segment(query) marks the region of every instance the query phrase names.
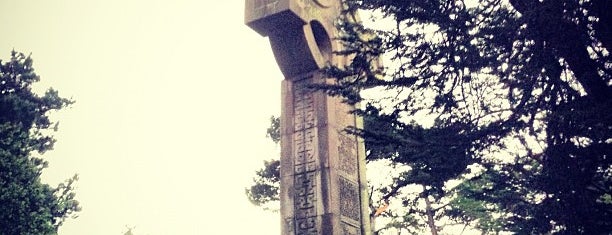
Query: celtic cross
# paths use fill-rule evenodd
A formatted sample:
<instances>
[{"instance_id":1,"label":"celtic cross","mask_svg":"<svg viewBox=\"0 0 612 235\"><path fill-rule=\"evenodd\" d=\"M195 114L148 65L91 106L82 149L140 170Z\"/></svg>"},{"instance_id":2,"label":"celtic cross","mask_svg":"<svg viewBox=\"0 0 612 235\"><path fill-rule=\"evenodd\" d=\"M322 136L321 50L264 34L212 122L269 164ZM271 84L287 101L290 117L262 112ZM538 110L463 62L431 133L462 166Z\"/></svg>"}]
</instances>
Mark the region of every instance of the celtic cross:
<instances>
[{"instance_id":1,"label":"celtic cross","mask_svg":"<svg viewBox=\"0 0 612 235\"><path fill-rule=\"evenodd\" d=\"M343 131L349 126L362 126L362 120L350 112L355 108L342 102L340 98L327 96L325 93L309 89L309 84L331 82L320 70L327 64L340 65L347 59L333 53L340 50L341 45L333 40L337 35L335 23L341 13L342 7L340 0L246 0L245 17L246 24L260 34L269 38L277 63L285 78L282 83L281 144L281 188L280 192L282 225L281 235L371 235L367 188L365 176L365 151L362 139Z\"/></svg>"}]
</instances>

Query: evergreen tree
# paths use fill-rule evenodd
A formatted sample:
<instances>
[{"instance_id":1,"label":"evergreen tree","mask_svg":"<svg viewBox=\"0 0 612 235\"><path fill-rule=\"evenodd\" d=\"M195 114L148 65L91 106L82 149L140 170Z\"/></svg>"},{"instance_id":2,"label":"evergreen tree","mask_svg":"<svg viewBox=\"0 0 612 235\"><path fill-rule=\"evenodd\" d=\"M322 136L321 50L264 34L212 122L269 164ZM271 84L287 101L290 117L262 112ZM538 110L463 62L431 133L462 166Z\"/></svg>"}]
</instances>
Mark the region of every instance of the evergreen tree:
<instances>
[{"instance_id":1,"label":"evergreen tree","mask_svg":"<svg viewBox=\"0 0 612 235\"><path fill-rule=\"evenodd\" d=\"M375 12L395 22L394 29L373 29L345 20L340 26L342 33L340 39L347 49L337 53L353 57L350 66L328 69L329 74L338 81L335 85L323 87L331 94L343 96L349 103L364 102L368 108L359 113L367 118L376 119L388 127L353 131L383 148L382 154L370 155L413 166L413 171L404 186L416 180L431 186L431 193L445 194L444 183L468 174L470 167L476 165L484 168L482 177L475 177L477 185L487 183L494 192L488 197L468 185L461 186L463 201L476 200L483 205L494 205L508 216L502 227L521 234L606 234L612 231L612 206L607 199L611 196L612 185L610 152L612 117L606 110L612 108L610 81L612 66L609 53L612 49L610 26L612 19L609 0L516 1L489 0L481 1L450 1L428 0L421 1L347 0L347 13L360 9ZM428 117L436 121L427 126L413 121L415 115ZM380 57L388 58L387 69L374 66ZM367 89L386 96L370 98L364 95ZM455 208L468 214L457 199ZM486 227L487 220L480 220L479 227Z\"/></svg>"},{"instance_id":2,"label":"evergreen tree","mask_svg":"<svg viewBox=\"0 0 612 235\"><path fill-rule=\"evenodd\" d=\"M279 210L280 205L278 203L280 199L279 192L280 194L280 163L279 156L270 160L264 162L264 167L256 172L256 175L251 186L244 190L250 202L267 210L275 211ZM273 141L276 144L280 143L280 118L272 116L270 119L270 126L267 130L266 137Z\"/></svg>"},{"instance_id":3,"label":"evergreen tree","mask_svg":"<svg viewBox=\"0 0 612 235\"><path fill-rule=\"evenodd\" d=\"M50 186L41 182L40 178L42 171L47 165L46 161L34 155L51 150L55 141L49 133L57 127L57 123L53 123L48 116L49 111L58 110L72 103L71 101L60 97L57 91L50 89L42 96L33 93L30 86L39 79L32 66L32 59L28 56L12 51L10 60L5 62L0 61L0 234L7 235L27 235L56 234L58 228L66 219L80 210L73 191L76 176L55 187Z\"/></svg>"},{"instance_id":4,"label":"evergreen tree","mask_svg":"<svg viewBox=\"0 0 612 235\"><path fill-rule=\"evenodd\" d=\"M402 198L402 190L416 184L425 188L419 196L441 206L432 209L440 214L424 213L435 218L440 216L473 226L486 233L509 231L519 234L609 234L612 230L612 166L610 157L612 140L612 108L611 89L612 62L609 55L612 50L612 4L605 0L530 0L438 1L346 0L347 17L357 10L369 11L395 23L391 29L367 27L348 19L340 20L341 41L346 49L335 53L353 58L347 67L329 67L326 72L338 82L320 87L332 95L343 96L348 103L362 103L365 108L356 112L365 119L364 129L353 128L348 131L365 137L368 161L387 160L398 166L407 166L390 186L381 189L382 199L400 198L407 208L416 200ZM422 226L414 221L415 211L409 211L408 218L402 214L393 214L398 226ZM455 188L446 186L453 180L464 181ZM382 57L387 67L375 66ZM418 116L433 122L424 122Z\"/></svg>"}]
</instances>

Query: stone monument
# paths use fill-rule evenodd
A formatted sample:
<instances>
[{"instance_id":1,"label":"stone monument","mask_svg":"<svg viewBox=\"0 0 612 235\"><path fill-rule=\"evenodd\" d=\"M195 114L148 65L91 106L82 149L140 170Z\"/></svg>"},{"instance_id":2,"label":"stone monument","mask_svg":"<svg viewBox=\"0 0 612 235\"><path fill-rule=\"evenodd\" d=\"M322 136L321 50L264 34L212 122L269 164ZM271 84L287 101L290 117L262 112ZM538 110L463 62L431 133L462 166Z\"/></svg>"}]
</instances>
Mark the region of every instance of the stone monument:
<instances>
[{"instance_id":1,"label":"stone monument","mask_svg":"<svg viewBox=\"0 0 612 235\"><path fill-rule=\"evenodd\" d=\"M342 102L340 98L329 96L322 92L309 90L309 84L334 82L319 71L327 64L341 65L348 60L331 52L341 50L341 44L332 39L338 35L335 24L342 10L341 0L246 0L245 17L246 24L260 34L269 38L276 60L285 78L282 83L281 144L281 186L280 193L282 226L281 235L371 235L368 201L367 182L365 176L365 151L363 141L358 137L345 133L344 129L349 126L362 126L361 119L349 112L355 108Z\"/></svg>"}]
</instances>

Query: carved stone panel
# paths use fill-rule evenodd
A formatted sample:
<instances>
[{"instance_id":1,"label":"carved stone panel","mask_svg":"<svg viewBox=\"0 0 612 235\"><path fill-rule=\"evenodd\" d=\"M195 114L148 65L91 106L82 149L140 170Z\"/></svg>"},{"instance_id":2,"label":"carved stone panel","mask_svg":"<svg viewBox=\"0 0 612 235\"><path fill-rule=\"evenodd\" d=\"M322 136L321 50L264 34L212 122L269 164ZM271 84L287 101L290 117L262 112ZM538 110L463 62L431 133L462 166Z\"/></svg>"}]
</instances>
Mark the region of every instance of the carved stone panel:
<instances>
[{"instance_id":1,"label":"carved stone panel","mask_svg":"<svg viewBox=\"0 0 612 235\"><path fill-rule=\"evenodd\" d=\"M349 180L339 176L340 206L340 214L344 217L353 220L354 223L359 223L361 220L361 209L359 189L357 184Z\"/></svg>"},{"instance_id":2,"label":"carved stone panel","mask_svg":"<svg viewBox=\"0 0 612 235\"><path fill-rule=\"evenodd\" d=\"M339 134L338 154L339 158L339 169L345 174L349 176L354 179L357 179L358 175L358 163L357 148L357 144L355 136L350 136L343 134Z\"/></svg>"},{"instance_id":3,"label":"carved stone panel","mask_svg":"<svg viewBox=\"0 0 612 235\"><path fill-rule=\"evenodd\" d=\"M317 167L317 161L315 149L315 122L313 94L306 88L310 81L309 77L295 82L293 87L294 93L293 101L294 113L293 121L294 125L294 194L295 234L300 235L304 235L317 234L318 223L317 216Z\"/></svg>"},{"instance_id":4,"label":"carved stone panel","mask_svg":"<svg viewBox=\"0 0 612 235\"><path fill-rule=\"evenodd\" d=\"M354 126L356 125L355 120L355 115L351 113L354 109L355 108L345 103L341 103L343 99L336 97L333 98L337 100L337 103L334 108L335 111L334 116L335 114L336 124L337 124L339 129L342 130L346 129L347 127Z\"/></svg>"},{"instance_id":5,"label":"carved stone panel","mask_svg":"<svg viewBox=\"0 0 612 235\"><path fill-rule=\"evenodd\" d=\"M309 81L312 77L307 77L302 80L294 83L294 130L297 131L308 129L314 127L314 101L312 92L309 91L307 87Z\"/></svg>"}]
</instances>

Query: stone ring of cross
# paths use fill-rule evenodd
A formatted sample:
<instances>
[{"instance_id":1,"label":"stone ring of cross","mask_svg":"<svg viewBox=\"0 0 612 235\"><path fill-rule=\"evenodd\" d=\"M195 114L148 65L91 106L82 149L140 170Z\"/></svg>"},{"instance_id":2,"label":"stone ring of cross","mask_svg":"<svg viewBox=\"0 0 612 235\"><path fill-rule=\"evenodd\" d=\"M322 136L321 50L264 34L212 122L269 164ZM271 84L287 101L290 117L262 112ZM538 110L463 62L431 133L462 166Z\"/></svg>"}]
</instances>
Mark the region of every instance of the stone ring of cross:
<instances>
[{"instance_id":1,"label":"stone ring of cross","mask_svg":"<svg viewBox=\"0 0 612 235\"><path fill-rule=\"evenodd\" d=\"M332 37L335 31L334 22L340 14L340 1L336 0L246 0L245 15L246 24L262 35L268 36L277 62L285 77L290 79L296 75L302 74L320 69L332 61L333 48Z\"/></svg>"},{"instance_id":2,"label":"stone ring of cross","mask_svg":"<svg viewBox=\"0 0 612 235\"><path fill-rule=\"evenodd\" d=\"M326 32L330 31L321 23L319 21L313 20L308 24L304 26L303 31L307 41L310 45L309 46L311 53L317 54L318 59L317 63L322 67L326 63L328 63L331 58L333 49L332 48L331 39L329 34Z\"/></svg>"},{"instance_id":3,"label":"stone ring of cross","mask_svg":"<svg viewBox=\"0 0 612 235\"><path fill-rule=\"evenodd\" d=\"M294 30L290 34L274 35L269 36L271 45L277 62L286 78L291 79L295 75L302 74L321 69L331 62L333 49L330 36L326 27L318 21L314 20Z\"/></svg>"}]
</instances>

